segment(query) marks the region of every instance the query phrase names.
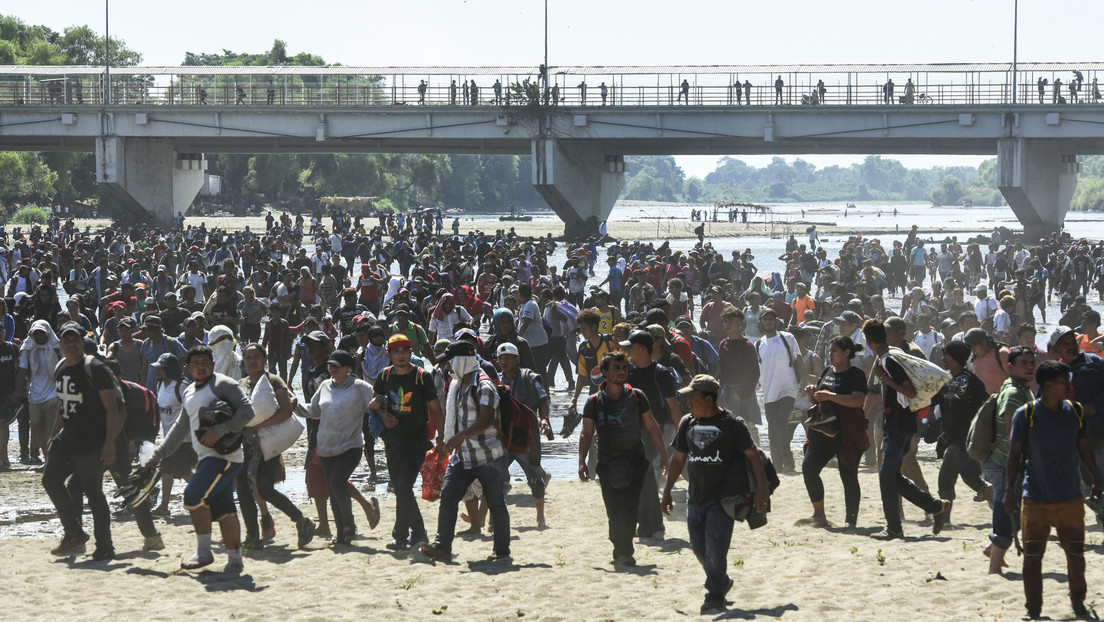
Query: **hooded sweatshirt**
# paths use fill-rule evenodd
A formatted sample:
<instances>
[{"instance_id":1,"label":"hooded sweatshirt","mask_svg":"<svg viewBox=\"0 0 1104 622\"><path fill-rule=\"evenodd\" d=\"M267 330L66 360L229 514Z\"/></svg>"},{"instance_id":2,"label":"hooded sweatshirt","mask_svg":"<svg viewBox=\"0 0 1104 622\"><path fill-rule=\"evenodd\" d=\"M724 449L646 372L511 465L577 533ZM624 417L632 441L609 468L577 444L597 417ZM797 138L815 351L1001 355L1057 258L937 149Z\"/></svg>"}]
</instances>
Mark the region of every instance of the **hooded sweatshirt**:
<instances>
[{"instance_id":1,"label":"hooded sweatshirt","mask_svg":"<svg viewBox=\"0 0 1104 622\"><path fill-rule=\"evenodd\" d=\"M48 401L58 396L55 383L54 372L60 359L60 343L49 323L45 320L34 321L26 339L21 346L20 367L28 370L30 382L29 404L40 404ZM34 333L39 330L46 332L47 338L45 344L39 344L34 337Z\"/></svg>"}]
</instances>

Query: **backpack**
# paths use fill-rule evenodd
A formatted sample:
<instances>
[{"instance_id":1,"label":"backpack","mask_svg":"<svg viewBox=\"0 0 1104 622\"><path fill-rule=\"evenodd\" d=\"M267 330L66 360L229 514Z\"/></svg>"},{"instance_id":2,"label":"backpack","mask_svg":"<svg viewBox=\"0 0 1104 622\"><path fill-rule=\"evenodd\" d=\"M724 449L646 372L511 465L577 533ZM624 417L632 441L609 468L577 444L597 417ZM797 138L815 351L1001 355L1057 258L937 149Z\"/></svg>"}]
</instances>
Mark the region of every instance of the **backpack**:
<instances>
[{"instance_id":1,"label":"backpack","mask_svg":"<svg viewBox=\"0 0 1104 622\"><path fill-rule=\"evenodd\" d=\"M996 424L998 392L989 396L979 408L971 422L967 436L966 443L967 452L972 459L982 462L990 456L997 442L996 433Z\"/></svg>"},{"instance_id":2,"label":"backpack","mask_svg":"<svg viewBox=\"0 0 1104 622\"><path fill-rule=\"evenodd\" d=\"M160 428L160 414L155 394L144 386L124 380L118 380L124 397L126 418L124 428L128 441L154 441Z\"/></svg>"},{"instance_id":3,"label":"backpack","mask_svg":"<svg viewBox=\"0 0 1104 622\"><path fill-rule=\"evenodd\" d=\"M496 381L490 377L484 376L480 379L490 380L496 387L499 395L498 420L493 426L501 435L506 453L528 453L532 446L532 439L536 429L536 416L532 410L513 395L509 386ZM472 388L473 399L478 403L477 392L479 381Z\"/></svg>"},{"instance_id":4,"label":"backpack","mask_svg":"<svg viewBox=\"0 0 1104 622\"><path fill-rule=\"evenodd\" d=\"M127 414L127 408L125 396L120 384L120 381L110 369L105 366L113 383L113 389L116 399L116 406L117 412L125 417ZM85 354L83 360L83 369L86 377L91 383L92 375L92 361L97 360L95 357ZM66 358L62 357L57 364L54 375L56 379L58 371L59 371L67 366ZM124 432L129 431L129 416L124 424ZM154 406L156 409L156 399L154 399Z\"/></svg>"}]
</instances>

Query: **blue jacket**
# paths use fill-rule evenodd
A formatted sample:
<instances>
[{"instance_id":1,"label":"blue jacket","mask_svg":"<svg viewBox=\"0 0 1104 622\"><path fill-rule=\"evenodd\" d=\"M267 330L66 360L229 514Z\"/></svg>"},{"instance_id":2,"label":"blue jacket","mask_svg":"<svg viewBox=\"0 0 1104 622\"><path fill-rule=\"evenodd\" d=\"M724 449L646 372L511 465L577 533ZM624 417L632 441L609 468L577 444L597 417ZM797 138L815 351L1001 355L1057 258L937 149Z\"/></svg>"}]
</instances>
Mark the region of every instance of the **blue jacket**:
<instances>
[{"instance_id":1,"label":"blue jacket","mask_svg":"<svg viewBox=\"0 0 1104 622\"><path fill-rule=\"evenodd\" d=\"M1072 382L1074 394L1077 401L1084 405L1092 404L1095 410L1095 414L1086 417L1087 433L1089 439L1094 445L1104 443L1104 359L1097 355L1090 353L1083 353L1072 363Z\"/></svg>"}]
</instances>

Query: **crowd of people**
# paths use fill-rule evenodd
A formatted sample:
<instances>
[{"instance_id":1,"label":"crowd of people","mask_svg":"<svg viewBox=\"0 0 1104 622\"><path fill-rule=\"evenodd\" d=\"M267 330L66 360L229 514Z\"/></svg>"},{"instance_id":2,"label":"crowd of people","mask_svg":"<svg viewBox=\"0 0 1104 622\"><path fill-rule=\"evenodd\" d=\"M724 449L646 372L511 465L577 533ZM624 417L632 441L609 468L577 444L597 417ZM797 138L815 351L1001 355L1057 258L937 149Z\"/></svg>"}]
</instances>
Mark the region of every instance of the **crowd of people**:
<instances>
[{"instance_id":1,"label":"crowd of people","mask_svg":"<svg viewBox=\"0 0 1104 622\"><path fill-rule=\"evenodd\" d=\"M691 547L706 573L704 612L720 611L733 584L725 569L734 521L763 525L778 474L801 472L811 505L810 527L832 525L821 473L834 459L844 492L846 529L859 530L860 467L877 468L884 524L873 538L903 539L902 498L922 509L936 535L950 522L959 478L992 510L988 572L1000 573L1021 525L1027 612L1038 617L1043 599L1039 564L1053 525L1069 561L1071 603L1084 612L1084 497L1098 513L1104 441L1104 336L1085 296L1104 294L1103 243L1049 239L1032 248L994 236L929 245L913 230L887 248L877 239L854 235L832 257L811 233L809 248L790 236L778 271L760 272L749 249L724 258L704 239L684 251L666 243L576 241L564 244L565 260L553 262L561 242L503 232L443 233L440 213L411 218L381 215L377 223L336 212L328 229L316 213L305 233L303 219L268 215L266 232L187 228L81 231L70 221L0 233L0 277L6 285L0 308L0 401L7 421L18 421L20 462L42 468L42 481L65 532L54 554L79 555L91 539L80 522L85 499L94 519L94 560L112 560L111 512L101 484L105 470L122 486L159 472L160 499L139 495L131 506L147 551L165 547L153 518L170 515L173 481L185 479L182 500L196 532L196 553L182 565L190 570L213 564L212 526L218 522L231 573L244 567L243 556L276 536L272 505L293 521L299 548L322 536L340 548L358 537L354 500L373 529L381 519L379 503L349 483L363 458L375 480L378 442L396 506L389 549L450 560L455 536L482 533L489 515L494 561L512 555L507 468L516 461L525 474L540 528L547 527L543 499L551 476L541 465L541 437L553 438L551 390L567 391L561 436L579 431L579 478L598 480L607 512L614 565L634 567L634 539L662 540L680 475L689 477L686 514ZM305 433L306 486L317 516L309 517L274 486L286 476L281 456ZM413 487L430 460L446 460L435 534L426 527ZM508 402L524 405L534 420L526 451L512 451L499 423ZM935 444L940 468L934 488L925 479L916 455L921 441ZM1036 324L1054 299L1062 315L1044 350L1036 345ZM972 429L987 411L992 437L982 443ZM900 309L887 308L886 296L902 293ZM799 454L791 448L799 427L806 438ZM157 443L139 458L143 440Z\"/></svg>"}]
</instances>

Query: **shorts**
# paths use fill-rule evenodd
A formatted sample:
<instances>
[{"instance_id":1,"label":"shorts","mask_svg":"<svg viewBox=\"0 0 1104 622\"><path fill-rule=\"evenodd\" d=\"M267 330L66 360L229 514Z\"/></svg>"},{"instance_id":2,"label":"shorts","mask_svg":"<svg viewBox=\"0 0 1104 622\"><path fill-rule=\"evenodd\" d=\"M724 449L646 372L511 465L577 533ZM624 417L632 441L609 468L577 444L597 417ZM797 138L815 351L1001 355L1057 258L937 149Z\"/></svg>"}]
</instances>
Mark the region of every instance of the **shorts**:
<instances>
[{"instance_id":1,"label":"shorts","mask_svg":"<svg viewBox=\"0 0 1104 622\"><path fill-rule=\"evenodd\" d=\"M53 434L55 423L61 407L61 397L55 397L39 404L29 403L28 408L31 438L30 443L32 448L45 448Z\"/></svg>"},{"instance_id":2,"label":"shorts","mask_svg":"<svg viewBox=\"0 0 1104 622\"><path fill-rule=\"evenodd\" d=\"M234 494L236 476L242 467L241 463L230 462L224 459L215 457L205 457L199 461L195 473L189 481L183 493L184 508L190 511L205 507L210 509L212 520L217 521L236 513Z\"/></svg>"}]
</instances>

